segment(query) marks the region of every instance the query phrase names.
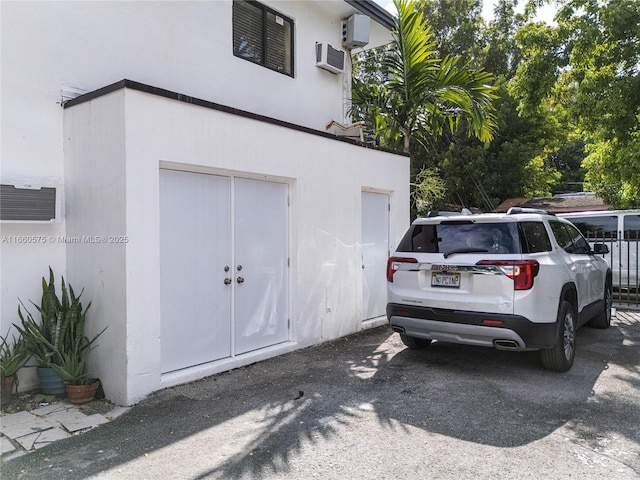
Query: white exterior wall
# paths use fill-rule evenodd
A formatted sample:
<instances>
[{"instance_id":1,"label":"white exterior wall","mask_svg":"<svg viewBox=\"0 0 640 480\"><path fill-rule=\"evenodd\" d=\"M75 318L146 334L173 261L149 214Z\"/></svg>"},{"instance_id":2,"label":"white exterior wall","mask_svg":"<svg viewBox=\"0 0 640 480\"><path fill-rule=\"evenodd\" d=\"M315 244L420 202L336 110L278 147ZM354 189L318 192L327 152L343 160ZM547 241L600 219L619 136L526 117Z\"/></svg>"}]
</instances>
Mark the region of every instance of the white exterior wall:
<instances>
[{"instance_id":1,"label":"white exterior wall","mask_svg":"<svg viewBox=\"0 0 640 480\"><path fill-rule=\"evenodd\" d=\"M321 130L331 120L341 121L343 114L342 75L336 75L315 67L315 42L328 42L339 48L341 44L341 11L346 16L355 10L340 0L309 1L299 0L262 2L294 20L295 78L284 75L233 56L232 33L232 2L223 0L209 1L101 1L26 2L3 1L1 5L2 33L2 81L3 97L11 103L2 109L11 115L14 128L24 127L35 134L51 128L52 118L31 114L48 105L60 124L60 115L54 104L60 101L60 90L66 86L91 91L125 78ZM372 43L385 43L391 36L382 37L382 27L372 21ZM57 135L58 147L62 138Z\"/></svg>"},{"instance_id":2,"label":"white exterior wall","mask_svg":"<svg viewBox=\"0 0 640 480\"><path fill-rule=\"evenodd\" d=\"M281 175L289 179L295 194L293 212L303 213L304 218L295 217L292 244L303 254L309 241L322 251L323 267L310 273L305 262L317 262L302 255L291 279L307 288L292 290L294 315L318 315L317 323L294 326L297 343L304 345L354 331L356 298L338 298L348 292L334 278L360 268L352 258L342 270L336 267L358 248L359 218L313 216L314 210L343 212L359 208L361 186L395 190L392 201L399 204L392 233L408 224L408 160L394 157L403 182L395 181L386 166L377 171L377 161L385 165L391 155L278 128L242 119L240 126L226 118L203 126L192 121L163 123L186 138L204 130L220 132L238 142L234 150L228 143L224 155L210 156L221 147L201 143L150 146L139 138L181 138L153 134L155 116L167 113L155 96L151 112L134 108L125 91L112 93L107 103L102 99L73 108L82 111L90 104L92 111L80 118L65 114L60 105L63 90L92 91L125 78L319 130L331 120L344 120L346 75L335 75L315 67L315 42L326 42L340 46L340 21L356 11L342 0L262 2L295 21L295 74L292 78L232 56L231 1L34 2L0 1L1 43L0 104L0 180L4 183L24 183L59 186L65 205L58 224L1 223L0 255L0 334L4 335L17 320L18 299L40 301L40 280L52 266L58 284L61 274L77 289L85 288L85 299L93 301L90 314L109 326L91 357L90 368L96 366L111 400L129 404L174 379L160 380L156 362L159 354L158 305L154 286L158 275L149 259L157 253L157 218L148 209L157 209L157 168L160 160L256 174ZM118 234L122 231L133 239L124 249L117 245L69 244L62 240L81 235ZM304 187L315 194L300 196L300 185L316 171L326 175L328 165L333 164L331 183L347 197L325 197L314 181ZM291 139L290 157L273 152L256 160L256 149L247 147L247 138L261 139L273 149L288 144L279 136L283 130ZM371 45L385 43L391 35L372 20ZM21 390L37 386L33 369L20 372ZM227 123L232 123L244 133L227 132ZM139 131L131 130L138 122L152 122ZM338 165L338 159L348 156L354 164ZM351 289L360 288L356 277L349 279ZM357 189L351 184L355 173L359 179ZM18 241L25 237L36 240L37 244ZM294 156L305 160L304 167L295 162ZM320 284L325 291L321 298L317 292ZM314 142L328 146L315 150ZM304 243L296 239L304 231ZM141 191L152 196L143 200Z\"/></svg>"},{"instance_id":3,"label":"white exterior wall","mask_svg":"<svg viewBox=\"0 0 640 480\"><path fill-rule=\"evenodd\" d=\"M409 158L346 143L126 88L66 109L68 201L76 206L68 215L68 236L127 235L128 243L103 245L67 244L68 274L84 285L93 301L99 328L110 325L94 354L92 367L98 371L109 397L120 403L133 403L154 390L260 360L284 352L356 332L363 328L360 240L361 192L373 188L390 194L391 250L395 248L408 223ZM163 376L160 372L159 171L161 165L185 170L287 181L291 192L291 267L290 274L292 342ZM104 188L88 188L95 183Z\"/></svg>"},{"instance_id":4,"label":"white exterior wall","mask_svg":"<svg viewBox=\"0 0 640 480\"><path fill-rule=\"evenodd\" d=\"M107 397L122 402L125 396L129 341L127 323L126 258L127 252L123 243L92 243L87 237L112 236L124 236L127 229L126 220L126 138L124 128L124 91L112 94L113 102L94 102L85 116L65 116L65 156L75 161L65 164L66 218L66 253L67 263L66 276L79 288L84 287L85 304L90 299L92 303L87 316L87 337L91 338L106 327L88 361L87 370L94 373L102 380ZM153 306L149 306L153 316Z\"/></svg>"}]
</instances>

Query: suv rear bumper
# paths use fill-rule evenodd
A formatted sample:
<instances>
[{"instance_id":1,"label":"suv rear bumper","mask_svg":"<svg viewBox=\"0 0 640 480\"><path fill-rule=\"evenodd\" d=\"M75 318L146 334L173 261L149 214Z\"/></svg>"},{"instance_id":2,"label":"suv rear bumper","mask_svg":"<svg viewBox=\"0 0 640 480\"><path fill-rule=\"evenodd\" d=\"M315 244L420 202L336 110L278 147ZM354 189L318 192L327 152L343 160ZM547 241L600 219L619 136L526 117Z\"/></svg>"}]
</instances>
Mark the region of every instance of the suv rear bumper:
<instances>
[{"instance_id":1,"label":"suv rear bumper","mask_svg":"<svg viewBox=\"0 0 640 480\"><path fill-rule=\"evenodd\" d=\"M509 350L533 350L553 347L557 333L557 323L535 323L524 317L515 315L474 312L402 305L390 303L387 307L387 317L392 330L417 338L427 338L447 342L492 347ZM501 321L500 325L487 325L484 320Z\"/></svg>"}]
</instances>

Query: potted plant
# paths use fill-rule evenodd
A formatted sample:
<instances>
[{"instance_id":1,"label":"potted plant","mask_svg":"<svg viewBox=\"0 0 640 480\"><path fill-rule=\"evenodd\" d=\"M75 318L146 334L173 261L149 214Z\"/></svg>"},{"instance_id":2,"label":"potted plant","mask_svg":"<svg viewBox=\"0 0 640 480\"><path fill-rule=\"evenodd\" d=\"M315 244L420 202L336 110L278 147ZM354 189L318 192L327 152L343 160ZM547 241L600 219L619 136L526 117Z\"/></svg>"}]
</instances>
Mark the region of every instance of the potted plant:
<instances>
[{"instance_id":1,"label":"potted plant","mask_svg":"<svg viewBox=\"0 0 640 480\"><path fill-rule=\"evenodd\" d=\"M62 377L65 383L67 398L70 402L77 404L87 403L93 400L99 386L99 380L95 378L90 374L85 372L85 366L86 356L92 348L85 349L80 352L65 352L61 354L62 360L60 364L52 364L52 368Z\"/></svg>"},{"instance_id":2,"label":"potted plant","mask_svg":"<svg viewBox=\"0 0 640 480\"><path fill-rule=\"evenodd\" d=\"M0 400L0 407L4 407L11 401L14 385L17 384L17 372L26 364L30 357L24 339L20 336L16 339L14 335L9 342L8 335L5 337L0 336L0 387L1 391Z\"/></svg>"},{"instance_id":3,"label":"potted plant","mask_svg":"<svg viewBox=\"0 0 640 480\"><path fill-rule=\"evenodd\" d=\"M37 322L24 305L20 302L26 313L26 317L19 305L18 312L21 321L21 325L14 324L25 340L29 352L37 363L41 393L63 395L66 391L64 380L53 367L54 365L63 366L67 360L63 354L74 355L81 359L86 357L95 341L105 331L103 330L90 340L84 335L86 317L91 301L84 310L80 298L83 292L76 296L72 286L65 283L64 276L61 280L61 294L60 299L56 293L53 270L49 268L49 283L42 277L42 297L40 305L33 304L41 315L41 321Z\"/></svg>"},{"instance_id":4,"label":"potted plant","mask_svg":"<svg viewBox=\"0 0 640 480\"><path fill-rule=\"evenodd\" d=\"M20 332L30 355L36 362L37 371L40 382L40 388L42 393L47 394L60 395L64 393L64 384L60 376L50 368L51 362L54 361L55 350L56 324L52 325L45 321L39 323L34 320L30 312L25 307L26 315L26 319L19 305L18 312L21 322L21 326L13 324Z\"/></svg>"}]
</instances>

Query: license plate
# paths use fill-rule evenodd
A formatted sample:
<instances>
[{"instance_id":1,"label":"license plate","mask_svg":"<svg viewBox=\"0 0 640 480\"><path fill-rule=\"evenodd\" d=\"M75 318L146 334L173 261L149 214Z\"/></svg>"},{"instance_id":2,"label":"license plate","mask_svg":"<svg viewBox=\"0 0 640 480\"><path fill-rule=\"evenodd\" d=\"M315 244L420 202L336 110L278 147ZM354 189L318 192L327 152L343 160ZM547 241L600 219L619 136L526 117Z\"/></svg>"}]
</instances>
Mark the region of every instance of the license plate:
<instances>
[{"instance_id":1,"label":"license plate","mask_svg":"<svg viewBox=\"0 0 640 480\"><path fill-rule=\"evenodd\" d=\"M431 285L433 287L460 288L460 273L451 273L437 272L432 272Z\"/></svg>"}]
</instances>

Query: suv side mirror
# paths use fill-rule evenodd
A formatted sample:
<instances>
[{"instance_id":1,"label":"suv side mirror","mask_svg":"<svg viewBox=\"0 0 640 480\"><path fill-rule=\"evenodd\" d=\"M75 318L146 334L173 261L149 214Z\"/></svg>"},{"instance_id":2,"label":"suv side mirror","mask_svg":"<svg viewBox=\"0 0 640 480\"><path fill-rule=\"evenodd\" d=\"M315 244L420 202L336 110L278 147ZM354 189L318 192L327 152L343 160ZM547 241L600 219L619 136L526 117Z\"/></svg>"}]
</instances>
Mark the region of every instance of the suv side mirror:
<instances>
[{"instance_id":1,"label":"suv side mirror","mask_svg":"<svg viewBox=\"0 0 640 480\"><path fill-rule=\"evenodd\" d=\"M602 243L595 243L593 249L593 253L598 254L607 254L610 252L609 248L606 244Z\"/></svg>"}]
</instances>

